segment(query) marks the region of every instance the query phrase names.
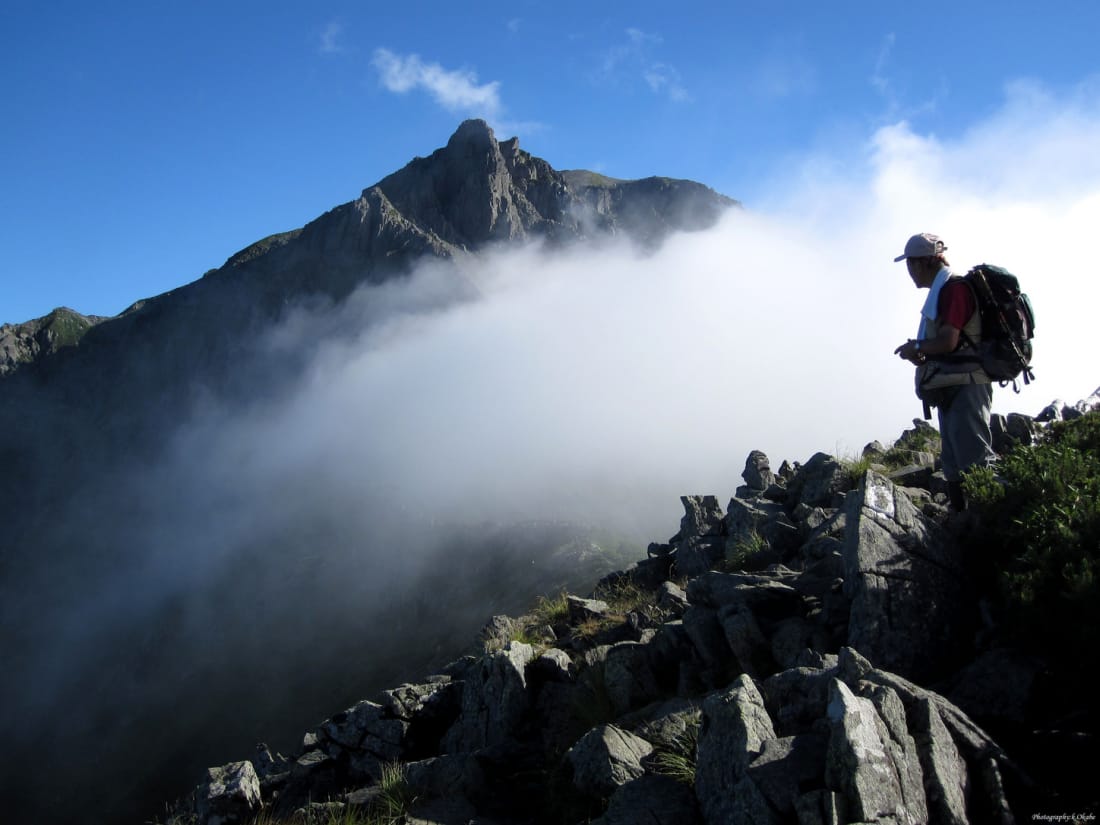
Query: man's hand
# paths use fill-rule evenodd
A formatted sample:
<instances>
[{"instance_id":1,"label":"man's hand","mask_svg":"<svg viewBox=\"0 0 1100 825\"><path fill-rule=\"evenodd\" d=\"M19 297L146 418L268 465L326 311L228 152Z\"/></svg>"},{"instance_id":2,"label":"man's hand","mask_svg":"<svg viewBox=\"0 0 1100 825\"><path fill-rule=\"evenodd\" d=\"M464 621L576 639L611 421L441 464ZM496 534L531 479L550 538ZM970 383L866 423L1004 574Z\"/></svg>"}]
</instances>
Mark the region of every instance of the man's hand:
<instances>
[{"instance_id":1,"label":"man's hand","mask_svg":"<svg viewBox=\"0 0 1100 825\"><path fill-rule=\"evenodd\" d=\"M918 348L918 342L911 339L894 350L894 353L903 359L918 365L925 361L925 356Z\"/></svg>"}]
</instances>

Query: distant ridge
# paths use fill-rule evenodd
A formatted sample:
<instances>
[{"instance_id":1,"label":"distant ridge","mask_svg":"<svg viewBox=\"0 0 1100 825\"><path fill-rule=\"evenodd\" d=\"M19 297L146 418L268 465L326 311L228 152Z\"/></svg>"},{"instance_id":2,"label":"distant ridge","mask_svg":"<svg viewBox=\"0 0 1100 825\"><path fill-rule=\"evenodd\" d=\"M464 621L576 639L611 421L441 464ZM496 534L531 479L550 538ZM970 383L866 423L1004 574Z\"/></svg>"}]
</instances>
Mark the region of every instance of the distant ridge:
<instances>
[{"instance_id":1,"label":"distant ridge","mask_svg":"<svg viewBox=\"0 0 1100 825\"><path fill-rule=\"evenodd\" d=\"M247 246L195 283L137 303L116 318L86 318L70 310L57 310L44 318L0 328L0 377L49 359L64 347L81 343L85 333L105 320L110 327L143 326L142 338L156 336L160 322L148 323L157 314L173 315L185 306L190 320L218 314L212 304L230 296L243 313L255 306L258 318L276 316L288 300L319 294L338 300L363 283L376 283L407 269L421 257L451 258L499 242L544 238L559 244L602 236L624 235L652 248L670 233L711 227L724 210L740 204L697 182L660 177L622 181L584 170L556 171L549 163L520 149L518 138L497 142L492 130L482 119L462 122L445 146L366 188L357 200L338 206L301 228L271 235ZM27 342L60 311L69 320L57 346L35 346ZM94 345L120 336L106 332L86 343Z\"/></svg>"}]
</instances>

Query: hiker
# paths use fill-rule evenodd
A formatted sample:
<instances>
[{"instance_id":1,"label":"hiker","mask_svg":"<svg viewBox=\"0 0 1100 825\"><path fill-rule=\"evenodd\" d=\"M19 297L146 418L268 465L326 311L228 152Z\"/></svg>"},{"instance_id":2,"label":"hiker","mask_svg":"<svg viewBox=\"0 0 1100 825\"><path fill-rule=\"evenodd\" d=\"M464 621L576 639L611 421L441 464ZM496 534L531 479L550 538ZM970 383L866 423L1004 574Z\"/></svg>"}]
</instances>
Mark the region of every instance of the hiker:
<instances>
[{"instance_id":1,"label":"hiker","mask_svg":"<svg viewBox=\"0 0 1100 825\"><path fill-rule=\"evenodd\" d=\"M981 338L981 320L974 294L960 276L952 272L944 255L947 247L938 236L923 233L912 236L895 262L905 261L911 279L918 288L930 290L923 307L918 335L895 349L894 353L916 365L915 383L918 397L925 403L925 418L931 418L930 407L937 407L942 446L941 461L947 480L950 506L957 511L965 510L966 502L961 483L961 474L972 467L990 465L994 460L990 424L992 382L973 354Z\"/></svg>"}]
</instances>

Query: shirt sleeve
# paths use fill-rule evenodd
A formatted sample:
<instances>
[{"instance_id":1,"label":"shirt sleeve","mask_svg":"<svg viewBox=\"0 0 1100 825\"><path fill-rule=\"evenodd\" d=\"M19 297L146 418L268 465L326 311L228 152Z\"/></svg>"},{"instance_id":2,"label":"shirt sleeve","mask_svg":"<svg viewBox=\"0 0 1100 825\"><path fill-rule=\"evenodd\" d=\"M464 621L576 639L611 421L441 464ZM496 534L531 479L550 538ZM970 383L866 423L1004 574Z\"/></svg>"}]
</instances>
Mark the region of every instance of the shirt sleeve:
<instances>
[{"instance_id":1,"label":"shirt sleeve","mask_svg":"<svg viewBox=\"0 0 1100 825\"><path fill-rule=\"evenodd\" d=\"M941 290L938 303L938 320L960 330L964 328L976 309L976 303L972 292L969 286L961 280L951 279Z\"/></svg>"}]
</instances>

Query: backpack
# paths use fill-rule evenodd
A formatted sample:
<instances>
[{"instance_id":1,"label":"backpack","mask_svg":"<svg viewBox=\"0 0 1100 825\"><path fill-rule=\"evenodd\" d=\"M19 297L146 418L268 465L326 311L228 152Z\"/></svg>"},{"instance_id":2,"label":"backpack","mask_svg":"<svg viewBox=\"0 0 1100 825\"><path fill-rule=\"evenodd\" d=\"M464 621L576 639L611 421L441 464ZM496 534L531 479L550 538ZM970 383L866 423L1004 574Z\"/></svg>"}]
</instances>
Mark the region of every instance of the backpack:
<instances>
[{"instance_id":1,"label":"backpack","mask_svg":"<svg viewBox=\"0 0 1100 825\"><path fill-rule=\"evenodd\" d=\"M1028 384L1035 378L1030 366L1035 320L1029 297L1021 292L1018 280L1013 274L1000 267L981 263L969 271L964 277L974 293L981 319L981 340L977 347L978 357L984 372L1003 387L1010 383L1018 393L1017 378L1022 376L1024 384Z\"/></svg>"}]
</instances>

